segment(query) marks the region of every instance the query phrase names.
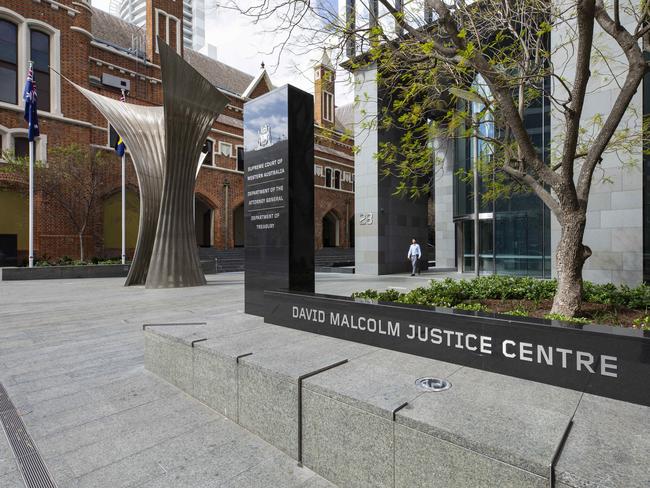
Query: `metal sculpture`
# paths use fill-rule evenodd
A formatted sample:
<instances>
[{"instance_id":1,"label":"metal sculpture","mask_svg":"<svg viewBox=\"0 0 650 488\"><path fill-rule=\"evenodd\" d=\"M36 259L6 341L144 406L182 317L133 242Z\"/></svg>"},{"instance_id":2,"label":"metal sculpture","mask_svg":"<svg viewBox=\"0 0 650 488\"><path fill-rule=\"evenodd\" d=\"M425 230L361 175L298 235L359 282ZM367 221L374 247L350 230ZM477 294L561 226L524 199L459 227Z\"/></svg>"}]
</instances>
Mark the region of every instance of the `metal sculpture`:
<instances>
[{"instance_id":1,"label":"metal sculpture","mask_svg":"<svg viewBox=\"0 0 650 488\"><path fill-rule=\"evenodd\" d=\"M226 106L228 99L158 37L163 89L163 107L145 107L122 102L99 95L72 83L107 119L123 139L132 156L140 190L140 224L135 253L125 286L145 284L146 288L167 288L205 285L206 281L201 269L196 242L194 215L194 191L198 170L197 165L203 144L216 118Z\"/></svg>"}]
</instances>

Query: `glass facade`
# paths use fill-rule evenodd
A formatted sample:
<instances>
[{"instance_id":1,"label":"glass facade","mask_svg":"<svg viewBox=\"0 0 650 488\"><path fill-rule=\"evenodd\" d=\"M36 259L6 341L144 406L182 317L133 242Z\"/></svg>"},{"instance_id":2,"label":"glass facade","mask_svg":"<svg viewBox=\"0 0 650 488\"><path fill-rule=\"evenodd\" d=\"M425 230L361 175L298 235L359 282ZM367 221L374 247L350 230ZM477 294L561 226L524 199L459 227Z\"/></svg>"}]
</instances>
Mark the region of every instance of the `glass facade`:
<instances>
[{"instance_id":1,"label":"glass facade","mask_svg":"<svg viewBox=\"0 0 650 488\"><path fill-rule=\"evenodd\" d=\"M550 279L551 271L550 220L550 211L534 193L518 194L492 202L482 200L481 182L479 178L478 240L479 250L479 272L487 274L525 275ZM456 140L454 167L454 219L456 223L457 251L457 261L459 270L473 273L475 256L474 239L474 195L473 182L460 177L458 173L471 174L475 149L482 158L486 149L479 143L475 144L471 137ZM550 128L550 105L545 97L541 97L537 103L530 106L526 111L525 124L536 146L546 162L549 154Z\"/></svg>"}]
</instances>

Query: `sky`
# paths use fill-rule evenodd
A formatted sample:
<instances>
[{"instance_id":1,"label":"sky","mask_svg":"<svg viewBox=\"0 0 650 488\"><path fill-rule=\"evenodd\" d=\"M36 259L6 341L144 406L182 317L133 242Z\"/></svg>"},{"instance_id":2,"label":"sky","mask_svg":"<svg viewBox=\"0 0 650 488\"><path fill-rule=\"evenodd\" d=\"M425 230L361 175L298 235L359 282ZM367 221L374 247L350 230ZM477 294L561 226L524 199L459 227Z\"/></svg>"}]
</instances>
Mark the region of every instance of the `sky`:
<instances>
[{"instance_id":1,"label":"sky","mask_svg":"<svg viewBox=\"0 0 650 488\"><path fill-rule=\"evenodd\" d=\"M279 55L270 53L271 48L277 45L285 37L282 32L272 32L275 26L267 22L266 26L255 25L251 19L237 12L215 6L217 0L206 0L206 42L217 47L217 59L252 75L258 74L263 61L275 87L289 83L313 94L313 66L322 55L322 50L317 47L309 48L301 48L297 45L295 49L286 50ZM347 71L337 70L336 105L339 106L353 101L352 87ZM111 0L92 0L93 6L108 11ZM336 11L338 0L319 0L323 7Z\"/></svg>"}]
</instances>

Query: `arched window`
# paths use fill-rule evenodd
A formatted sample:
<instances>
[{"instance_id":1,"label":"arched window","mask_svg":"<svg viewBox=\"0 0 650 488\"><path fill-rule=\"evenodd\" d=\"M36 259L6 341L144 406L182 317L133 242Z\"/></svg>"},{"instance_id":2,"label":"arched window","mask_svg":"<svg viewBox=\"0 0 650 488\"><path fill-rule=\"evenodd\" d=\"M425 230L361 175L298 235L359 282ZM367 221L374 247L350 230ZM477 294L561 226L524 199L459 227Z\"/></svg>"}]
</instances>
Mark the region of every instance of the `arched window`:
<instances>
[{"instance_id":1,"label":"arched window","mask_svg":"<svg viewBox=\"0 0 650 488\"><path fill-rule=\"evenodd\" d=\"M50 66L50 36L38 30L31 29L30 34L30 58L34 63L34 77L37 85L38 101L38 110L51 111Z\"/></svg>"},{"instance_id":2,"label":"arched window","mask_svg":"<svg viewBox=\"0 0 650 488\"><path fill-rule=\"evenodd\" d=\"M330 168L326 168L325 173L325 186L329 188L333 187L332 186L332 169Z\"/></svg>"},{"instance_id":3,"label":"arched window","mask_svg":"<svg viewBox=\"0 0 650 488\"><path fill-rule=\"evenodd\" d=\"M17 103L18 84L17 55L17 26L13 23L0 18L0 101L13 104Z\"/></svg>"}]
</instances>

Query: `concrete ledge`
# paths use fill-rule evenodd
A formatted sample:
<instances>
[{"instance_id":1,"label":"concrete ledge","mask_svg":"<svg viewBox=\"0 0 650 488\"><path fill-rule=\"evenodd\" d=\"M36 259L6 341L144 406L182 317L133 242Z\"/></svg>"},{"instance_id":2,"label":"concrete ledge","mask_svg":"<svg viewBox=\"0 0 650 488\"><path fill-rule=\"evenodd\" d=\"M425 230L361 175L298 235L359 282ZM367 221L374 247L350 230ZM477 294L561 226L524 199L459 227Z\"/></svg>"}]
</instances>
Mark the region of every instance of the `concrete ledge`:
<instances>
[{"instance_id":1,"label":"concrete ledge","mask_svg":"<svg viewBox=\"0 0 650 488\"><path fill-rule=\"evenodd\" d=\"M650 450L650 408L452 364L263 323L261 318L235 313L203 326L148 326L145 332L145 367L251 431L337 485L348 487L550 487L552 471L561 488L638 488L650 486L650 473L647 469L647 454ZM451 380L452 389L438 393L423 393L414 387L416 377L437 376Z\"/></svg>"},{"instance_id":2,"label":"concrete ledge","mask_svg":"<svg viewBox=\"0 0 650 488\"><path fill-rule=\"evenodd\" d=\"M42 266L30 268L26 267L8 267L0 268L0 281L44 280L47 279L65 279L96 278L127 277L130 265L114 264L107 264L105 265L52 266ZM201 266L204 274L216 274L216 260L206 260L201 262Z\"/></svg>"}]
</instances>

